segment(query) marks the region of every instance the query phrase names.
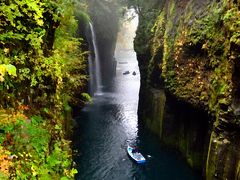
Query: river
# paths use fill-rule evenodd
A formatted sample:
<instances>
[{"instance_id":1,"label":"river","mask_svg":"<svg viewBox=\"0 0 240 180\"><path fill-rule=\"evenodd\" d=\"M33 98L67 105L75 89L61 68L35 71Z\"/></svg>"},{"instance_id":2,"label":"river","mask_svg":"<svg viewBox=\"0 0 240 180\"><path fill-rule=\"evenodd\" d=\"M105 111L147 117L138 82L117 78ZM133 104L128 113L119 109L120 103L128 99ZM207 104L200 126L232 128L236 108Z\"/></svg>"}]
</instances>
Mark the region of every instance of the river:
<instances>
[{"instance_id":1,"label":"river","mask_svg":"<svg viewBox=\"0 0 240 180\"><path fill-rule=\"evenodd\" d=\"M117 65L116 76L110 85L102 88L102 93L94 96L92 103L87 105L76 117L77 125L74 133L73 144L75 151L75 155L74 159L77 165L78 173L75 178L78 180L164 180L196 180L201 178L188 166L178 153L161 145L159 140L146 129L139 125L137 113L139 88L140 84L140 76L135 52L129 47L117 45L116 55ZM126 150L127 144L135 145L147 159L147 163L142 165L137 164L128 157ZM125 27L124 33L119 35L123 40L122 34L128 34ZM128 75L123 73L127 71L131 72ZM131 74L136 71L136 75ZM118 41L119 45L123 43ZM130 42L132 44L133 37Z\"/></svg>"}]
</instances>

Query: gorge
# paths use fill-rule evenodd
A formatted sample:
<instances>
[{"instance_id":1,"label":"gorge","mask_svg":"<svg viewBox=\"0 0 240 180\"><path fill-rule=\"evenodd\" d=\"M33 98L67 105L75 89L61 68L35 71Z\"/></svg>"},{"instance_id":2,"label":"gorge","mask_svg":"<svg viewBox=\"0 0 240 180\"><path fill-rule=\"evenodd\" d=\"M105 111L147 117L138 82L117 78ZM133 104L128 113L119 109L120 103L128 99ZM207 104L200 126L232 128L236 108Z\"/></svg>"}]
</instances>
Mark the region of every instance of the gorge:
<instances>
[{"instance_id":1,"label":"gorge","mask_svg":"<svg viewBox=\"0 0 240 180\"><path fill-rule=\"evenodd\" d=\"M112 179L140 179L138 180L177 179L188 180L200 179L199 174L195 172L180 158L178 153L160 144L158 139L138 122L137 110L139 89L140 85L140 77L136 54L133 49L133 40L138 22L137 16L133 10L129 10L121 23L120 29L117 37L115 55L115 59L117 62L116 73L111 82L103 87L101 93L95 93L91 103L86 105L77 115L76 120L79 124L75 129L73 142L74 146L76 167L78 171L76 178L80 180L99 179L105 180ZM146 164L139 165L131 161L128 157L126 151L127 145L137 146L140 150L148 159ZM123 73L129 71L128 75ZM133 19L131 15L135 15Z\"/></svg>"},{"instance_id":2,"label":"gorge","mask_svg":"<svg viewBox=\"0 0 240 180\"><path fill-rule=\"evenodd\" d=\"M134 41L134 48L137 54L141 77L141 83L138 112L140 122L158 136L161 142L179 150L191 167L201 172L202 176L207 179L239 179L239 140L238 90L239 68L238 64L239 56L239 27L237 24L239 21L239 1L210 1L206 0L198 1L182 1L174 0L168 1L152 0L147 2L141 1L128 1L128 6L136 8L136 11L139 15L139 24L136 37Z\"/></svg>"},{"instance_id":3,"label":"gorge","mask_svg":"<svg viewBox=\"0 0 240 180\"><path fill-rule=\"evenodd\" d=\"M240 0L65 0L2 0L0 4L0 179L108 179L183 179L240 180L240 62ZM147 158L147 165L139 166L127 158L126 149L127 144L136 145Z\"/></svg>"}]
</instances>

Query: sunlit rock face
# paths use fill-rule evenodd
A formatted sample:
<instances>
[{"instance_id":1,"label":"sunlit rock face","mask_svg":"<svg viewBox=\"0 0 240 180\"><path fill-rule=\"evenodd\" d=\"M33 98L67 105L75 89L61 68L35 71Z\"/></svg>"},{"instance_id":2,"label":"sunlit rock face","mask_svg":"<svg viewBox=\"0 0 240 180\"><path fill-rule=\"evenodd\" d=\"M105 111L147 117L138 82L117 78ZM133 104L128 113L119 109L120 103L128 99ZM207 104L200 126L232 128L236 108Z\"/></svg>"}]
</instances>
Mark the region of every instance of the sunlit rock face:
<instances>
[{"instance_id":1,"label":"sunlit rock face","mask_svg":"<svg viewBox=\"0 0 240 180\"><path fill-rule=\"evenodd\" d=\"M208 179L240 179L240 145L239 141L240 137L239 99L239 73L239 57L240 53L239 26L234 26L240 22L239 15L240 2L232 0L228 1L213 1L207 0L179 1L175 0L167 1L156 1L151 8L142 6L137 35L134 43L138 58L141 74L141 84L139 108L139 116L146 124L151 129L160 137L162 141L175 147L181 151L190 165L202 171L203 175ZM147 3L143 1L143 5Z\"/></svg>"},{"instance_id":2,"label":"sunlit rock face","mask_svg":"<svg viewBox=\"0 0 240 180\"><path fill-rule=\"evenodd\" d=\"M134 49L134 45L133 41L136 35L136 29L138 25L138 15L136 14L134 9L131 9L124 15L125 17L121 19L120 25L119 29L120 28L117 38L116 50L126 49L127 50L132 50Z\"/></svg>"}]
</instances>

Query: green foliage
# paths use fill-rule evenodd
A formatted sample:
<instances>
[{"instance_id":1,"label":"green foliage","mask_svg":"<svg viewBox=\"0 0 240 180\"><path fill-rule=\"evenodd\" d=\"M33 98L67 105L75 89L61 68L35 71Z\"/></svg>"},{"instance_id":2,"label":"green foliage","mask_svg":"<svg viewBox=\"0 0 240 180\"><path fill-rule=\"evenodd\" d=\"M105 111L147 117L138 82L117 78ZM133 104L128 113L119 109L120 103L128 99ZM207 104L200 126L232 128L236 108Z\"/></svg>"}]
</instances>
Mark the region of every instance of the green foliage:
<instances>
[{"instance_id":1,"label":"green foliage","mask_svg":"<svg viewBox=\"0 0 240 180\"><path fill-rule=\"evenodd\" d=\"M17 100L21 101L23 99L25 102L31 90L31 86L35 85L42 79L41 74L45 74L45 72L40 73L35 71L35 69L39 64L43 58L44 49L41 47L47 42L44 42L44 38L49 31L47 28L49 19L44 19L44 15L47 9L44 3L39 0L37 1L23 1L15 0L8 3L4 1L0 3L0 14L1 20L0 27L2 31L0 35L0 47L2 47L4 51L0 51L1 60L0 64L6 64L6 60L10 64L12 64L17 69L12 68L12 74L16 74L15 71L18 70L18 76L13 80L9 79L7 83L1 83L2 90L6 89L9 91L1 91L2 100L0 104L3 105L4 100L8 106L14 106L13 102ZM10 99L8 93L13 92L14 91ZM9 84L11 84L11 89L9 88Z\"/></svg>"},{"instance_id":2,"label":"green foliage","mask_svg":"<svg viewBox=\"0 0 240 180\"><path fill-rule=\"evenodd\" d=\"M35 104L41 107L47 104L54 106L60 107L62 103L61 94L69 93L70 97L73 98L74 92L84 86L87 79L85 69L85 55L80 48L81 43L79 39L74 38L78 26L74 16L75 7L72 1L61 0L56 3L54 0L36 1L25 1L15 0L10 3L5 2L1 2L0 11L1 22L0 27L2 31L0 35L0 46L3 50L0 53L1 74L0 77L1 82L5 81L0 84L0 94L2 98L0 101L0 105L16 106L16 101L20 101L26 104ZM16 76L14 79L10 78L5 78L5 71L11 76ZM70 86L74 84L74 89Z\"/></svg>"},{"instance_id":3,"label":"green foliage","mask_svg":"<svg viewBox=\"0 0 240 180\"><path fill-rule=\"evenodd\" d=\"M10 134L8 138L1 136L1 138L3 137L4 141L0 142L0 145L10 143L15 145L8 147L11 152L12 153L8 155L13 155L14 158L12 167L14 170L11 175L15 179L58 179L63 178L72 179L77 172L76 170L72 168L71 155L70 156L69 142L63 139L63 134L62 129L60 124L55 126L55 128L52 128L51 124L44 119L40 116L34 116L27 120L19 116L15 123L7 124L3 128L6 134ZM52 143L52 147L48 146Z\"/></svg>"},{"instance_id":4,"label":"green foliage","mask_svg":"<svg viewBox=\"0 0 240 180\"><path fill-rule=\"evenodd\" d=\"M160 73L159 68L162 64L163 57L162 59L162 57L164 44L163 43L163 38L165 30L165 11L162 11L158 17L157 17L156 21L151 30L151 34L152 32L154 35L152 39L151 50L152 57L150 61L149 60L148 71L148 83L152 84L155 88L157 86L161 86L161 84L159 82L161 76Z\"/></svg>"},{"instance_id":5,"label":"green foliage","mask_svg":"<svg viewBox=\"0 0 240 180\"><path fill-rule=\"evenodd\" d=\"M7 178L1 171L0 174L0 179L7 179Z\"/></svg>"},{"instance_id":6,"label":"green foliage","mask_svg":"<svg viewBox=\"0 0 240 180\"><path fill-rule=\"evenodd\" d=\"M154 26L155 20L158 15L158 10L154 9L153 9L146 14L140 18L140 21L139 26L136 33L136 37L134 40L134 48L137 53L142 54L146 53L150 48L150 44L145 42L151 42L151 40L153 36L152 27Z\"/></svg>"},{"instance_id":7,"label":"green foliage","mask_svg":"<svg viewBox=\"0 0 240 180\"><path fill-rule=\"evenodd\" d=\"M87 93L83 93L81 94L85 102L86 101L87 102L91 102L92 100L91 96Z\"/></svg>"},{"instance_id":8,"label":"green foliage","mask_svg":"<svg viewBox=\"0 0 240 180\"><path fill-rule=\"evenodd\" d=\"M3 82L4 80L4 76L7 74L11 76L17 76L16 71L16 67L10 64L6 65L4 64L0 64L0 81Z\"/></svg>"},{"instance_id":9,"label":"green foliage","mask_svg":"<svg viewBox=\"0 0 240 180\"><path fill-rule=\"evenodd\" d=\"M75 10L74 14L75 14L77 21L78 19L79 24L81 24L81 27L86 27L89 23L91 20L89 14L87 14L88 8L88 2L85 1L87 0L83 0L81 1L75 0Z\"/></svg>"},{"instance_id":10,"label":"green foliage","mask_svg":"<svg viewBox=\"0 0 240 180\"><path fill-rule=\"evenodd\" d=\"M82 51L81 46L82 40L76 38L76 32L78 27L78 23L74 16L75 8L73 1L63 0L29 0L25 1L19 0L5 0L0 2L0 100L0 108L11 108L29 114L38 114L30 118L22 117L17 119L12 117L6 120L0 116L0 128L5 132L0 134L0 145L4 144L17 158L13 160L14 164L12 175L16 179L73 179L76 170L72 168L71 152L69 142L63 139L64 135L63 128L66 122L60 118L63 111L70 107L70 105L84 104L89 98L86 94L80 95L84 92L87 81L86 62L86 57L87 53ZM88 17L84 14L84 18ZM15 120L10 121L11 118Z\"/></svg>"},{"instance_id":11,"label":"green foliage","mask_svg":"<svg viewBox=\"0 0 240 180\"><path fill-rule=\"evenodd\" d=\"M213 1L204 7L199 8L193 0L185 4L172 0L165 2L157 18L150 17L151 12L145 12L141 15L135 43L135 49L139 55L145 55L140 64L142 71L148 71L142 73L148 74L146 82L155 88L163 82L157 77L164 78L164 86L172 93L178 97L195 104L199 103L205 107L213 113L218 113L220 108L230 104L233 96L234 86L232 80L234 64L240 57L239 53L240 41L239 27L240 21L239 3L235 1ZM141 0L137 3L141 4ZM148 60L149 55L151 56Z\"/></svg>"},{"instance_id":12,"label":"green foliage","mask_svg":"<svg viewBox=\"0 0 240 180\"><path fill-rule=\"evenodd\" d=\"M0 94L2 98L0 101L0 105L7 107L17 105L16 100L25 104L36 105L40 108L43 106L55 106L61 108L62 102L61 94L67 94L72 98L68 99L76 104L81 100L74 99L75 92L85 86L87 79L86 73L85 55L80 48L81 44L80 40L72 37L76 35L76 31L78 26L74 16L75 7L72 1L59 0L57 4L54 0L36 1L26 1L14 0L9 3L1 2L1 11L0 16L2 20L0 24L2 31L0 35L0 46L3 50L0 53L0 59L1 69L7 68L8 76L17 76L13 78L6 77L1 72L0 79Z\"/></svg>"},{"instance_id":13,"label":"green foliage","mask_svg":"<svg viewBox=\"0 0 240 180\"><path fill-rule=\"evenodd\" d=\"M140 68L143 78L146 73L147 69L149 74L147 78L148 83L154 88L155 79L152 72L159 66L159 71L165 79L164 88L169 93L178 99L185 101L198 108L204 108L213 118L214 123L213 128L218 131L217 137L223 138L221 132L230 131L238 131L236 130L227 128L230 123L232 128L239 124L239 120L234 109L237 108L239 96L239 82L240 38L240 1L226 0L200 1L180 1L173 0L169 1L164 1L165 5L161 14L157 19L152 29L153 37L145 41L143 33L137 35L136 39L144 39L143 46L150 44L151 50L151 54L141 49L138 51ZM215 163L210 161L215 159L208 156L206 176L210 179L215 176L219 169L215 169ZM139 32L144 32L147 28L148 21L145 22L140 20ZM142 92L147 97L148 88L144 78ZM188 160L192 166L195 162L199 162L199 158L191 157ZM209 153L213 145L214 147L225 143L216 143L212 136L210 141L215 143L209 147ZM219 176L225 176L232 175L227 166L226 174L221 172ZM180 142L180 148L183 152L186 144ZM157 64L156 58L160 58L159 62L163 61L163 64ZM237 171L240 165L237 165ZM140 43L136 45L140 46Z\"/></svg>"},{"instance_id":14,"label":"green foliage","mask_svg":"<svg viewBox=\"0 0 240 180\"><path fill-rule=\"evenodd\" d=\"M178 25L174 24L174 19L175 19L177 15L176 12L176 8L174 0L169 2L169 7L170 7L167 11L168 19L165 25L165 31L163 37L163 44L164 48L163 53L162 75L165 79L166 86L170 89L174 89L175 84L176 86L175 78L175 74L174 70L175 62L173 58L174 46L175 41L175 37L176 33L173 33L177 30L177 26Z\"/></svg>"},{"instance_id":15,"label":"green foliage","mask_svg":"<svg viewBox=\"0 0 240 180\"><path fill-rule=\"evenodd\" d=\"M37 51L39 50L42 42L43 42L42 38L46 32L43 26L44 24L44 20L43 15L45 10L44 5L40 0L34 1L25 1L15 0L10 3L5 2L1 2L0 7L0 15L2 20L0 26L3 31L0 35L0 44L4 44L4 47L12 48L20 45L23 46L27 44L32 48Z\"/></svg>"},{"instance_id":16,"label":"green foliage","mask_svg":"<svg viewBox=\"0 0 240 180\"><path fill-rule=\"evenodd\" d=\"M220 104L229 105L231 101L232 96L230 95L233 87L232 80L232 60L237 58L239 53L235 50L240 46L240 31L239 27L240 19L240 13L238 5L236 3L227 1L223 1L221 2L214 2L209 5L207 9L208 14L203 17L195 23L190 32L189 38L191 38L190 42L194 44L201 44L203 49L206 51L209 58L209 65L213 70L214 72L211 77L211 96L209 100L209 107L211 111L218 113L220 109Z\"/></svg>"},{"instance_id":17,"label":"green foliage","mask_svg":"<svg viewBox=\"0 0 240 180\"><path fill-rule=\"evenodd\" d=\"M232 60L240 57L237 51L239 48L239 16L239 5L231 1L213 1L203 10L201 9L193 15L194 2L189 2L186 7L186 10L183 17L178 17L182 10L177 6L175 1L167 1L162 11L156 20L152 30L154 34L150 41L151 43L151 60L148 64L148 81L154 86L156 72L157 65L160 69L159 71L165 81L164 86L178 97L185 98L189 98L198 99L200 92L204 97L199 99L208 102L209 108L212 112L218 112L220 104L229 105L231 101L231 92L233 87L231 75L233 66ZM188 92L192 86L200 89L195 95L189 95ZM199 69L190 69L189 73L185 72L186 66L194 67ZM206 80L201 71L209 72L209 76ZM204 83L210 83L210 87L204 88ZM194 77L184 77L184 74L190 74ZM201 92L208 90L211 92ZM196 102L199 100L193 100Z\"/></svg>"},{"instance_id":18,"label":"green foliage","mask_svg":"<svg viewBox=\"0 0 240 180\"><path fill-rule=\"evenodd\" d=\"M214 2L209 5L206 11L210 12L204 17L196 21L191 29L190 33L191 41L194 45L199 44L201 44L203 49L207 50L208 51L208 55L210 59L210 64L212 67L216 67L220 63L222 54L223 54L224 50L224 48L229 46L226 43L226 38L224 34L224 30L218 30L221 29L222 20L222 16L224 12L225 3L218 3L214 1Z\"/></svg>"},{"instance_id":19,"label":"green foliage","mask_svg":"<svg viewBox=\"0 0 240 180\"><path fill-rule=\"evenodd\" d=\"M240 21L240 12L238 7L236 6L234 6L234 7L228 10L223 17L223 21L225 26L231 33L230 42L235 44L239 46L240 46L240 25L239 27Z\"/></svg>"}]
</instances>

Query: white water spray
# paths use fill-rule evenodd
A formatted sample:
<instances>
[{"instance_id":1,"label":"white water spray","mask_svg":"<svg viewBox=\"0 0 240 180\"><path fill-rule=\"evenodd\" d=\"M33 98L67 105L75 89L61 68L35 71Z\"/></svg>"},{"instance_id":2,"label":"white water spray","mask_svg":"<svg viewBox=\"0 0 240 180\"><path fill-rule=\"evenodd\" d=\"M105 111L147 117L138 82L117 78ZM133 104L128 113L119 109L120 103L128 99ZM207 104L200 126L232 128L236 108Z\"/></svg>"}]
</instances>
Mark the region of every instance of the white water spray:
<instances>
[{"instance_id":1,"label":"white water spray","mask_svg":"<svg viewBox=\"0 0 240 180\"><path fill-rule=\"evenodd\" d=\"M92 55L89 56L89 60L90 76L92 76L90 81L90 85L91 91L95 94L101 94L102 92L102 78L101 74L100 61L99 54L97 46L96 37L93 25L90 22L89 24L91 32L93 48L93 49L95 55L93 59Z\"/></svg>"}]
</instances>

